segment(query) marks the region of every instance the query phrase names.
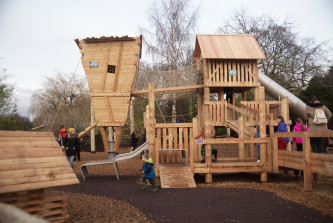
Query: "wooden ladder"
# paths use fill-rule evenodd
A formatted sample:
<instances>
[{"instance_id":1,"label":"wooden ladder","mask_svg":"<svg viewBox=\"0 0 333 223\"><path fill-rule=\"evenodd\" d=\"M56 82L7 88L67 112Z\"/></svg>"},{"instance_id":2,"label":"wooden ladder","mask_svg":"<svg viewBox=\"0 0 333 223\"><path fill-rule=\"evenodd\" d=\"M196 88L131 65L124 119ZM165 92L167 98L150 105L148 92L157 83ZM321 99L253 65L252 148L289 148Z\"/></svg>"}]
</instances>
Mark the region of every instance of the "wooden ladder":
<instances>
[{"instance_id":1,"label":"wooden ladder","mask_svg":"<svg viewBox=\"0 0 333 223\"><path fill-rule=\"evenodd\" d=\"M196 184L194 180L193 174L191 171L190 167L181 165L170 164L168 165L160 165L159 169L160 175L161 188L195 188Z\"/></svg>"}]
</instances>

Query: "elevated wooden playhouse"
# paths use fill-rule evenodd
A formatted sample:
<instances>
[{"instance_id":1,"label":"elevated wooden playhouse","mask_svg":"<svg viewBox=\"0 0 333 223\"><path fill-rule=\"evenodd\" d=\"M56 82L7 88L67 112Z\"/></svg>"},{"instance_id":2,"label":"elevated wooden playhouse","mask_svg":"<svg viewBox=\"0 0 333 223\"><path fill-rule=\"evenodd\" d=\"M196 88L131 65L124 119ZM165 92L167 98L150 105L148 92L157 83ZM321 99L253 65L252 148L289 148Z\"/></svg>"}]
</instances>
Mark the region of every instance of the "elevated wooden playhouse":
<instances>
[{"instance_id":1,"label":"elevated wooden playhouse","mask_svg":"<svg viewBox=\"0 0 333 223\"><path fill-rule=\"evenodd\" d=\"M92 105L97 125L101 131L104 146L107 150L109 146L106 134L106 127L117 127L116 142L115 149L119 148L120 139L122 135L122 131L127 119L128 115L131 97L131 92L134 90L141 54L142 37L132 37L125 36L121 37L112 37L88 38L81 40L76 39L75 41L80 49L82 56L82 64L86 74L90 92Z\"/></svg>"}]
</instances>

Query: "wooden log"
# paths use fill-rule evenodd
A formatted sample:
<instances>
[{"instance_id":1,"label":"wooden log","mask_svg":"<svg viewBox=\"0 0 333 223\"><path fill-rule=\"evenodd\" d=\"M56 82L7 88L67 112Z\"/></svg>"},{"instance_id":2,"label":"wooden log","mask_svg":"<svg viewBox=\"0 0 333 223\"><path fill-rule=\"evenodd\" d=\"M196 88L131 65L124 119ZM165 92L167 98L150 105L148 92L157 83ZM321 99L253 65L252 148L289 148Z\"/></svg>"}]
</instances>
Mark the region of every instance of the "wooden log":
<instances>
[{"instance_id":1,"label":"wooden log","mask_svg":"<svg viewBox=\"0 0 333 223\"><path fill-rule=\"evenodd\" d=\"M84 128L86 129L78 134L78 138L82 138L83 136L94 128L96 127L97 123L96 122L94 123L90 126L86 128Z\"/></svg>"},{"instance_id":2,"label":"wooden log","mask_svg":"<svg viewBox=\"0 0 333 223\"><path fill-rule=\"evenodd\" d=\"M120 147L120 144L123 130L123 126L119 126L121 127L117 127L116 130L116 134L114 147L114 151L118 151Z\"/></svg>"},{"instance_id":3,"label":"wooden log","mask_svg":"<svg viewBox=\"0 0 333 223\"><path fill-rule=\"evenodd\" d=\"M304 166L303 168L304 172L304 187L305 191L312 191L312 179L311 164L311 160L310 156L311 150L310 139L307 132L303 134L304 138L303 148Z\"/></svg>"},{"instance_id":4,"label":"wooden log","mask_svg":"<svg viewBox=\"0 0 333 223\"><path fill-rule=\"evenodd\" d=\"M108 138L105 127L99 127L100 129L102 139L103 143L103 144L105 151L109 151L110 147L109 149L108 140Z\"/></svg>"}]
</instances>

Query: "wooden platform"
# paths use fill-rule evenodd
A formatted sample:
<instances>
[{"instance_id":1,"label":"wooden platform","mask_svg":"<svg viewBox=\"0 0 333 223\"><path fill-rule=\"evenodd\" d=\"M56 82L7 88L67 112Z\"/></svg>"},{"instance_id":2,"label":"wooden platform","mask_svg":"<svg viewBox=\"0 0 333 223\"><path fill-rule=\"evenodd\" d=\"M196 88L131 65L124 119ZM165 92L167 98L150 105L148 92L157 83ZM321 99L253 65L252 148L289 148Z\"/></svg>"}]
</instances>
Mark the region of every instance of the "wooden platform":
<instances>
[{"instance_id":1,"label":"wooden platform","mask_svg":"<svg viewBox=\"0 0 333 223\"><path fill-rule=\"evenodd\" d=\"M188 166L174 164L172 165L160 165L159 169L160 175L161 188L195 188L196 184L193 177L193 173L191 171L190 167Z\"/></svg>"}]
</instances>

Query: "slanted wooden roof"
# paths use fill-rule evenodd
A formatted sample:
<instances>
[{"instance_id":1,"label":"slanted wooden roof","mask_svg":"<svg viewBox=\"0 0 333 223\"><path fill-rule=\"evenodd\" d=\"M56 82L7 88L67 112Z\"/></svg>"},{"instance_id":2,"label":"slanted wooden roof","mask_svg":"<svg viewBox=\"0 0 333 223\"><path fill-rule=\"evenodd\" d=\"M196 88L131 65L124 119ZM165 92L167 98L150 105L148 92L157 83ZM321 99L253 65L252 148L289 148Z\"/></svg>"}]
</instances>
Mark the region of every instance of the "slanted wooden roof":
<instances>
[{"instance_id":1,"label":"slanted wooden roof","mask_svg":"<svg viewBox=\"0 0 333 223\"><path fill-rule=\"evenodd\" d=\"M67 185L78 184L79 182L69 163L52 133L48 132L0 131L0 193L6 193L24 191Z\"/></svg>"},{"instance_id":2,"label":"slanted wooden roof","mask_svg":"<svg viewBox=\"0 0 333 223\"><path fill-rule=\"evenodd\" d=\"M194 55L195 61L199 60L203 58L210 59L266 59L266 58L254 36L250 34L197 34L196 39L195 51Z\"/></svg>"}]
</instances>

